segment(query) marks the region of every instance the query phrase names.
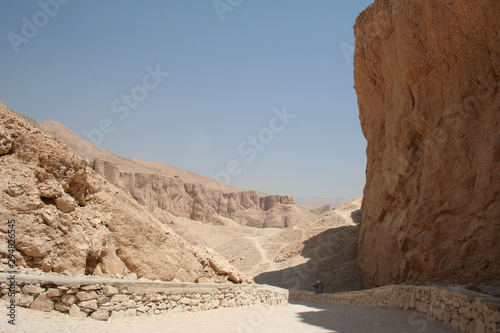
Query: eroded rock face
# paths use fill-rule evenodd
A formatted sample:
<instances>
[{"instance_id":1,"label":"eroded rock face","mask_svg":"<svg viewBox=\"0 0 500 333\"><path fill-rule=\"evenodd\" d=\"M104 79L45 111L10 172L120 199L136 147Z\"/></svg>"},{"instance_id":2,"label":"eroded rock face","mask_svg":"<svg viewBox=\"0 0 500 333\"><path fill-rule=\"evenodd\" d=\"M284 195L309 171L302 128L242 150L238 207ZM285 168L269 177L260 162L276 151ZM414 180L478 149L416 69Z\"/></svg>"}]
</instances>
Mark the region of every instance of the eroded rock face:
<instances>
[{"instance_id":1,"label":"eroded rock face","mask_svg":"<svg viewBox=\"0 0 500 333\"><path fill-rule=\"evenodd\" d=\"M138 277L166 280L196 281L200 280L224 282L228 280L240 282L249 280L223 258L203 248L189 244L151 214L146 207L139 204L128 195L105 180L90 168L84 160L54 138L46 135L0 104L0 262L6 265L8 254L7 237L8 233L7 220L15 220L16 250L16 265L39 268L47 272L61 273L67 271L76 274L114 274L126 275L132 272ZM34 301L32 306L47 308L44 299Z\"/></svg>"},{"instance_id":2,"label":"eroded rock face","mask_svg":"<svg viewBox=\"0 0 500 333\"><path fill-rule=\"evenodd\" d=\"M366 287L395 283L436 281L463 283L496 280L500 275L500 152L500 103L499 86L500 64L500 2L487 0L470 1L462 0L444 1L422 0L378 0L359 16L356 23L355 82L363 132L368 142L366 184L362 209L363 222L359 247L359 262Z\"/></svg>"},{"instance_id":3,"label":"eroded rock face","mask_svg":"<svg viewBox=\"0 0 500 333\"><path fill-rule=\"evenodd\" d=\"M225 218L232 219L242 225L257 227L270 227L283 228L292 226L304 219L311 219L314 215L302 208L295 205L293 197L278 195L264 195L255 191L241 191L227 192L212 188L200 183L187 183L177 177L169 177L160 173L155 173L151 170L144 172L133 172L119 169L120 165L111 161L96 158L93 162L94 169L112 183L127 192L141 204L149 208L152 213L158 208L166 211L176 216L185 217L198 221L215 224L224 224Z\"/></svg>"},{"instance_id":4,"label":"eroded rock face","mask_svg":"<svg viewBox=\"0 0 500 333\"><path fill-rule=\"evenodd\" d=\"M125 159L92 145L61 124L51 121L37 124L42 131L57 138L85 159L92 168L109 182L131 195L135 200L146 207L165 223L170 222L161 218L167 213L194 220L217 225L225 224L230 219L242 225L265 228L271 227L284 228L292 226L302 221L312 219L315 215L304 208L296 205L292 196L270 195L254 191L244 191L226 184L183 170L165 164L153 162L145 162L134 159Z\"/></svg>"}]
</instances>

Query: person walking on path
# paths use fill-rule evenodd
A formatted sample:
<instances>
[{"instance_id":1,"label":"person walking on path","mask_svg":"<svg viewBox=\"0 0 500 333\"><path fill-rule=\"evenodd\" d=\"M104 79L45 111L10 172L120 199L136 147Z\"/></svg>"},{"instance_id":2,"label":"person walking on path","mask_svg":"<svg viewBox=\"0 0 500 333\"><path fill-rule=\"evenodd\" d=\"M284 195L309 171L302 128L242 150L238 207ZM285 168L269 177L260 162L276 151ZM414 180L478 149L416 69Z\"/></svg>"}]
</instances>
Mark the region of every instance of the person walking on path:
<instances>
[{"instance_id":1,"label":"person walking on path","mask_svg":"<svg viewBox=\"0 0 500 333\"><path fill-rule=\"evenodd\" d=\"M314 283L314 286L315 294L321 294L323 293L324 287L322 283L321 284L320 280L317 280L315 285Z\"/></svg>"}]
</instances>

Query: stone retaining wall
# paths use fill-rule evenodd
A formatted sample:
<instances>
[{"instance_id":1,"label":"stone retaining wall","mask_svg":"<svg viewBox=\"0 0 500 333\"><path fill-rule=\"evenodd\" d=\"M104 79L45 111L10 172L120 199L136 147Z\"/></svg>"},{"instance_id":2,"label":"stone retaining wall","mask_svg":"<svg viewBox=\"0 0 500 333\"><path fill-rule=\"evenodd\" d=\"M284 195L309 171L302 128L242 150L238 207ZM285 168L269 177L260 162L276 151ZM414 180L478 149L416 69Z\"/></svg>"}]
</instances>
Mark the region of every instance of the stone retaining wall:
<instances>
[{"instance_id":1,"label":"stone retaining wall","mask_svg":"<svg viewBox=\"0 0 500 333\"><path fill-rule=\"evenodd\" d=\"M213 309L221 307L232 307L259 304L284 305L288 304L288 291L280 288L251 284L213 284L179 283L119 280L97 279L81 279L43 276L15 275L16 305L37 310L48 311L56 310L61 312L65 312L74 317L89 317L99 320L106 320L110 317L119 317L143 315L156 315L171 312L198 311ZM2 298L10 302L9 289L12 285L8 274L0 273Z\"/></svg>"},{"instance_id":2,"label":"stone retaining wall","mask_svg":"<svg viewBox=\"0 0 500 333\"><path fill-rule=\"evenodd\" d=\"M365 306L397 308L417 311L435 320L442 322L446 325L462 332L482 333L487 332L500 332L500 299L492 296L454 287L401 286L397 285L361 291L330 294L316 294L309 292L290 290L289 295L290 299L302 300L321 303L354 306Z\"/></svg>"}]
</instances>

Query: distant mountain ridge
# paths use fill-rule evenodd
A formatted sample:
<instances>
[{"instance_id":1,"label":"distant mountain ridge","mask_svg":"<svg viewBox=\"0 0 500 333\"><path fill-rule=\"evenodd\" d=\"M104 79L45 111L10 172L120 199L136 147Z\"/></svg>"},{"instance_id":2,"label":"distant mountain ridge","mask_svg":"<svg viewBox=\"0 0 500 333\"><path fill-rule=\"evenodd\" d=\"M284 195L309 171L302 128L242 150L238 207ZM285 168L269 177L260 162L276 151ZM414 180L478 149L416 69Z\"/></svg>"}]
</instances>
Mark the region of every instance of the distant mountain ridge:
<instances>
[{"instance_id":1,"label":"distant mountain ridge","mask_svg":"<svg viewBox=\"0 0 500 333\"><path fill-rule=\"evenodd\" d=\"M136 201L145 206L162 222L167 223L171 221L169 214L180 217L185 217L198 221L215 224L225 224L227 219L231 219L242 225L257 227L271 227L284 228L292 226L302 221L311 219L314 215L307 209L295 204L293 196L271 195L255 191L245 191L200 175L165 164L156 162L145 162L135 159L126 159L95 146L82 138L63 125L53 121L38 123L39 128L47 134L54 136L84 158L93 169L111 183L132 196Z\"/></svg>"}]
</instances>

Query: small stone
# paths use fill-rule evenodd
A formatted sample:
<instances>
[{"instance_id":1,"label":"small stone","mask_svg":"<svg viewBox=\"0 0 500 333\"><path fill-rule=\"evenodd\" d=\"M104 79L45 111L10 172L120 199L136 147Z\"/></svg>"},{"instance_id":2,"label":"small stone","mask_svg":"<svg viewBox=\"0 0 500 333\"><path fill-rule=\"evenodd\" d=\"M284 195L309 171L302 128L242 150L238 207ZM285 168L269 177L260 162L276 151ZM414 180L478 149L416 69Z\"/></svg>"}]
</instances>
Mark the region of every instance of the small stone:
<instances>
[{"instance_id":1,"label":"small stone","mask_svg":"<svg viewBox=\"0 0 500 333\"><path fill-rule=\"evenodd\" d=\"M34 285L26 285L22 287L22 292L25 294L30 294L37 295L45 291L45 289Z\"/></svg>"},{"instance_id":2,"label":"small stone","mask_svg":"<svg viewBox=\"0 0 500 333\"><path fill-rule=\"evenodd\" d=\"M60 302L56 302L58 303L55 303L55 308L57 311L64 312L69 312L70 308L70 305L65 304Z\"/></svg>"},{"instance_id":3,"label":"small stone","mask_svg":"<svg viewBox=\"0 0 500 333\"><path fill-rule=\"evenodd\" d=\"M62 188L61 184L56 181L51 179L48 179L43 182L39 184L38 185L39 192L41 197L52 198L60 197L64 192L63 188Z\"/></svg>"},{"instance_id":4,"label":"small stone","mask_svg":"<svg viewBox=\"0 0 500 333\"><path fill-rule=\"evenodd\" d=\"M110 301L112 302L116 302L120 303L124 301L128 301L129 300L129 296L120 294L115 294L117 295L113 295Z\"/></svg>"},{"instance_id":5,"label":"small stone","mask_svg":"<svg viewBox=\"0 0 500 333\"><path fill-rule=\"evenodd\" d=\"M106 296L112 296L116 294L118 294L118 288L111 286L103 286L103 291Z\"/></svg>"},{"instance_id":6,"label":"small stone","mask_svg":"<svg viewBox=\"0 0 500 333\"><path fill-rule=\"evenodd\" d=\"M490 321L494 323L500 323L500 311L497 311L493 313L490 318Z\"/></svg>"},{"instance_id":7,"label":"small stone","mask_svg":"<svg viewBox=\"0 0 500 333\"><path fill-rule=\"evenodd\" d=\"M94 299L96 299L100 296L94 291L84 291L76 293L76 295L80 301L86 301Z\"/></svg>"},{"instance_id":8,"label":"small stone","mask_svg":"<svg viewBox=\"0 0 500 333\"><path fill-rule=\"evenodd\" d=\"M79 286L77 287L73 286L70 290L66 291L67 294L75 294L79 292L80 292L80 290Z\"/></svg>"},{"instance_id":9,"label":"small stone","mask_svg":"<svg viewBox=\"0 0 500 333\"><path fill-rule=\"evenodd\" d=\"M75 294L64 294L61 298L61 302L63 302L63 303L71 306L73 304L77 301L77 298Z\"/></svg>"},{"instance_id":10,"label":"small stone","mask_svg":"<svg viewBox=\"0 0 500 333\"><path fill-rule=\"evenodd\" d=\"M54 303L48 298L46 293L42 293L38 295L38 296L33 302L30 307L31 309L49 312L53 310L54 308Z\"/></svg>"},{"instance_id":11,"label":"small stone","mask_svg":"<svg viewBox=\"0 0 500 333\"><path fill-rule=\"evenodd\" d=\"M34 296L30 295L22 294L20 295L19 304L20 306L28 308L32 303L34 300Z\"/></svg>"},{"instance_id":12,"label":"small stone","mask_svg":"<svg viewBox=\"0 0 500 333\"><path fill-rule=\"evenodd\" d=\"M57 208L63 212L68 213L72 212L77 206L77 204L73 198L69 195L65 193L62 193L64 194L60 197L54 199Z\"/></svg>"},{"instance_id":13,"label":"small stone","mask_svg":"<svg viewBox=\"0 0 500 333\"><path fill-rule=\"evenodd\" d=\"M84 291L96 290L99 289L99 285L97 284L92 285L82 286L80 289Z\"/></svg>"},{"instance_id":14,"label":"small stone","mask_svg":"<svg viewBox=\"0 0 500 333\"><path fill-rule=\"evenodd\" d=\"M475 333L484 333L486 332L486 328L483 322L479 318L476 322L476 324Z\"/></svg>"},{"instance_id":15,"label":"small stone","mask_svg":"<svg viewBox=\"0 0 500 333\"><path fill-rule=\"evenodd\" d=\"M57 288L49 288L46 293L48 297L57 297L62 295L62 290L61 290Z\"/></svg>"},{"instance_id":16,"label":"small stone","mask_svg":"<svg viewBox=\"0 0 500 333\"><path fill-rule=\"evenodd\" d=\"M143 305L142 305L138 307L137 310L139 312L144 313L149 309Z\"/></svg>"},{"instance_id":17,"label":"small stone","mask_svg":"<svg viewBox=\"0 0 500 333\"><path fill-rule=\"evenodd\" d=\"M102 295L97 299L98 306L99 305L100 305L110 302L110 298L106 296Z\"/></svg>"},{"instance_id":18,"label":"small stone","mask_svg":"<svg viewBox=\"0 0 500 333\"><path fill-rule=\"evenodd\" d=\"M70 307L69 314L72 317L81 318L85 318L88 316L86 312L82 311L76 304L74 304Z\"/></svg>"},{"instance_id":19,"label":"small stone","mask_svg":"<svg viewBox=\"0 0 500 333\"><path fill-rule=\"evenodd\" d=\"M78 302L78 306L82 309L88 309L96 311L98 309L97 300L93 299L95 300L83 301L79 303Z\"/></svg>"},{"instance_id":20,"label":"small stone","mask_svg":"<svg viewBox=\"0 0 500 333\"><path fill-rule=\"evenodd\" d=\"M94 320L98 320L107 321L109 318L109 312L106 310L101 310L103 309L99 310L98 310L93 313L92 312L91 318L96 319Z\"/></svg>"},{"instance_id":21,"label":"small stone","mask_svg":"<svg viewBox=\"0 0 500 333\"><path fill-rule=\"evenodd\" d=\"M132 300L129 300L126 305L127 310L128 309L132 309L133 308L135 309L137 306L136 302Z\"/></svg>"}]
</instances>

